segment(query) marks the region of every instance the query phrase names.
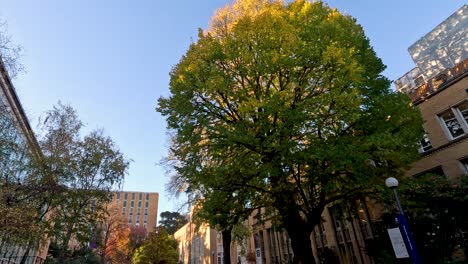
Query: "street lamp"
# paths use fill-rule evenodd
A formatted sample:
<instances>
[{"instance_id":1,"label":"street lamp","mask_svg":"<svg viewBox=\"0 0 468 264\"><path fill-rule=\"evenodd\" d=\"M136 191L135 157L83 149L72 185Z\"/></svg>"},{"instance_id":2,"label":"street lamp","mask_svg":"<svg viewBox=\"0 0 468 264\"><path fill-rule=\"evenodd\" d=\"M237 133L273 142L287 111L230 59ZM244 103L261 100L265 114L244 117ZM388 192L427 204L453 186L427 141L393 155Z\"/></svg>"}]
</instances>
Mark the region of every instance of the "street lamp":
<instances>
[{"instance_id":1,"label":"street lamp","mask_svg":"<svg viewBox=\"0 0 468 264\"><path fill-rule=\"evenodd\" d=\"M393 191L397 206L400 214L404 216L404 212L401 205L398 195L397 190L396 190L398 186L398 181L397 179L393 177L390 177L385 180L385 185Z\"/></svg>"},{"instance_id":2,"label":"street lamp","mask_svg":"<svg viewBox=\"0 0 468 264\"><path fill-rule=\"evenodd\" d=\"M408 252L413 264L420 264L421 262L419 255L416 249L415 244L411 235L407 221L398 196L397 189L398 185L398 181L395 177L390 177L385 180L386 187L392 189L398 209L399 213L399 217L397 217L399 226L401 231L403 232L403 236L406 244L408 248Z\"/></svg>"}]
</instances>

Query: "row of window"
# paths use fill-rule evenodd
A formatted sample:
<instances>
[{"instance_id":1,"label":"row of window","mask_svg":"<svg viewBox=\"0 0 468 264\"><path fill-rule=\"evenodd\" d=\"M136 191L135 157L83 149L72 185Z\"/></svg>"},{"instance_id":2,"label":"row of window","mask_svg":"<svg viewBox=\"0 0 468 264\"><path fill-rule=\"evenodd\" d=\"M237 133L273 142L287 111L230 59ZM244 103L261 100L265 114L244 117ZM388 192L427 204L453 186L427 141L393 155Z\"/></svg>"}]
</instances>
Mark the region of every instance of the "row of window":
<instances>
[{"instance_id":1,"label":"row of window","mask_svg":"<svg viewBox=\"0 0 468 264\"><path fill-rule=\"evenodd\" d=\"M438 115L438 117L443 126L444 130L451 141L464 135L468 134L468 101L465 101L457 105L446 110ZM422 153L432 149L432 145L428 136L426 132L419 144L420 146L419 151Z\"/></svg>"},{"instance_id":2,"label":"row of window","mask_svg":"<svg viewBox=\"0 0 468 264\"><path fill-rule=\"evenodd\" d=\"M116 199L119 200L120 198L120 192L117 192L116 195ZM128 193L124 193L124 200L127 200L128 198ZM141 202L142 198L143 193L139 193L139 199ZM132 195L131 199L134 200L135 200L135 193L132 193ZM146 200L149 200L149 193L146 193Z\"/></svg>"},{"instance_id":3,"label":"row of window","mask_svg":"<svg viewBox=\"0 0 468 264\"><path fill-rule=\"evenodd\" d=\"M133 217L131 214L128 219L128 223L131 224L132 224L133 218ZM143 220L145 225L147 224L148 217L149 216L145 215ZM136 220L136 221L137 226L140 222L140 215L137 215Z\"/></svg>"},{"instance_id":4,"label":"row of window","mask_svg":"<svg viewBox=\"0 0 468 264\"><path fill-rule=\"evenodd\" d=\"M148 208L149 206L149 201L146 201L145 204L145 208ZM135 204L134 201L131 201L130 205L132 206L130 207L134 207ZM138 208L142 208L141 207L142 204L140 200L138 203ZM124 201L123 203L123 207L126 207L127 205L127 201Z\"/></svg>"},{"instance_id":5,"label":"row of window","mask_svg":"<svg viewBox=\"0 0 468 264\"><path fill-rule=\"evenodd\" d=\"M134 209L134 207L130 207L130 213L129 211L130 216L133 215ZM126 207L124 207L126 206L122 207L122 214L125 215L126 213ZM145 208L144 213L144 215L148 215L148 208ZM138 207L137 213L139 214L141 210L141 207Z\"/></svg>"}]
</instances>

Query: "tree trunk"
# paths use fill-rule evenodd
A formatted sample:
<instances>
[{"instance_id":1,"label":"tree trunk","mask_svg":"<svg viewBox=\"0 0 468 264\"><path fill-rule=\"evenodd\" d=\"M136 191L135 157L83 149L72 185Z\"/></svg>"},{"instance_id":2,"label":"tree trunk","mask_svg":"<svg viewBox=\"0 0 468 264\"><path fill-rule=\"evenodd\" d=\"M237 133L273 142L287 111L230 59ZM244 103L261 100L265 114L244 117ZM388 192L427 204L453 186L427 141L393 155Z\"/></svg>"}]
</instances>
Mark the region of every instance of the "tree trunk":
<instances>
[{"instance_id":1,"label":"tree trunk","mask_svg":"<svg viewBox=\"0 0 468 264\"><path fill-rule=\"evenodd\" d=\"M298 225L296 227L295 225L287 227L288 234L291 240L291 244L294 255L293 262L295 264L315 264L315 259L312 252L311 242L310 235L312 233L307 230L308 228L305 230Z\"/></svg>"},{"instance_id":2,"label":"tree trunk","mask_svg":"<svg viewBox=\"0 0 468 264\"><path fill-rule=\"evenodd\" d=\"M227 230L222 231L223 253L224 263L225 264L231 264L231 256L230 252L232 237L231 230L232 232L232 227Z\"/></svg>"},{"instance_id":3,"label":"tree trunk","mask_svg":"<svg viewBox=\"0 0 468 264\"><path fill-rule=\"evenodd\" d=\"M294 264L315 264L315 259L313 255L310 236L314 227L320 222L321 214L314 214L313 217L306 219L302 216L295 203L293 195L289 195L287 201L281 200L281 197L275 201L275 205L282 217L282 221L286 229L291 240L291 246L294 254L293 261ZM319 212L320 210L315 211Z\"/></svg>"}]
</instances>

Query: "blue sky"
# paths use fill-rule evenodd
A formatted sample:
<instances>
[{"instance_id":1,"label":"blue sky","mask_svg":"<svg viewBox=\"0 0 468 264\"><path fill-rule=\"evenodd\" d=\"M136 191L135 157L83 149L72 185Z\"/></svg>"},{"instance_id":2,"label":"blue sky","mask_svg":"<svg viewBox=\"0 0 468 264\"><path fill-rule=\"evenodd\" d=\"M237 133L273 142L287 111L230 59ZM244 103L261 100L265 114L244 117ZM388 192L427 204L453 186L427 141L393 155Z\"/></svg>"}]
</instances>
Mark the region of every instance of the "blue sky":
<instances>
[{"instance_id":1,"label":"blue sky","mask_svg":"<svg viewBox=\"0 0 468 264\"><path fill-rule=\"evenodd\" d=\"M163 168L157 165L167 151L168 143L165 120L155 111L157 97L168 95L169 72L185 52L190 42L196 39L198 28L205 28L214 11L230 1L220 0L176 0L168 1L146 0L82 0L78 1L50 0L2 0L0 6L0 16L8 22L8 30L15 42L22 45L25 51L22 61L28 71L13 81L30 121L35 125L39 116L49 109L59 100L73 106L89 129L102 128L112 137L127 157L134 160L124 184L124 190L160 192L159 212L178 209L180 202L169 198L165 191L166 179ZM378 55L388 67L384 74L393 80L415 67L406 49L413 43L466 3L459 0L398 0L386 1L364 0L329 0L329 5L355 17L364 28Z\"/></svg>"}]
</instances>

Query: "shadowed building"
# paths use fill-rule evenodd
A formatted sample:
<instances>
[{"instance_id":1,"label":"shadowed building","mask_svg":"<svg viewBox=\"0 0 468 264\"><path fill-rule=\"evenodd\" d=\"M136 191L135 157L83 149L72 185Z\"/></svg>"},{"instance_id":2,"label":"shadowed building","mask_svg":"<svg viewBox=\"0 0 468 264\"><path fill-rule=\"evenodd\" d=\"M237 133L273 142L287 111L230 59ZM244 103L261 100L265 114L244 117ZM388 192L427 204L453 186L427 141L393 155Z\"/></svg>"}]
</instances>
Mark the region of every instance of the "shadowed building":
<instances>
[{"instance_id":1,"label":"shadowed building","mask_svg":"<svg viewBox=\"0 0 468 264\"><path fill-rule=\"evenodd\" d=\"M198 228L192 220L192 215L190 215L189 222L175 232L174 237L178 243L179 263L192 263L215 264L223 264L223 247L221 233L212 228L207 224L201 224Z\"/></svg>"}]
</instances>

